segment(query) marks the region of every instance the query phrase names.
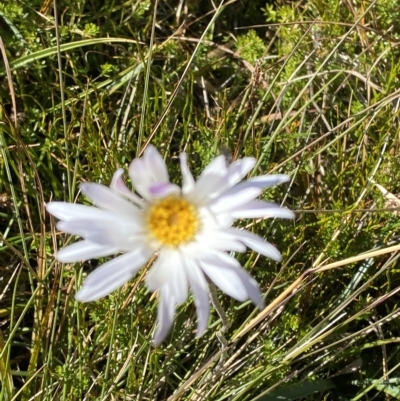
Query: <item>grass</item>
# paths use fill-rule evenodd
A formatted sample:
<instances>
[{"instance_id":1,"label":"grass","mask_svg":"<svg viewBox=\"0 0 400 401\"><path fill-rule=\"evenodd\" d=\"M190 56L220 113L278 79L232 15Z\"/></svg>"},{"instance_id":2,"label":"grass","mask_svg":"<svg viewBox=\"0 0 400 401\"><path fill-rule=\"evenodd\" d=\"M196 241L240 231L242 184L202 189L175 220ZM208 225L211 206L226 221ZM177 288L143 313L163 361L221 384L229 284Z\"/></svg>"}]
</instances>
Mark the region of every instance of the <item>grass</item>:
<instances>
[{"instance_id":1,"label":"grass","mask_svg":"<svg viewBox=\"0 0 400 401\"><path fill-rule=\"evenodd\" d=\"M297 3L281 1L273 5L258 1L193 2L189 1L90 1L51 2L11 0L0 5L1 64L0 109L0 235L0 360L1 400L260 400L387 400L400 398L399 310L399 190L400 186L399 139L399 9L396 1L348 2L309 0ZM285 173L292 175L291 184L267 191L263 197L281 202L296 212L296 221L243 221L239 223L276 244L285 257L280 265L251 252L236 256L260 283L268 306L260 313L249 303L239 304L218 291L217 296L226 318L213 308L208 330L202 338L195 339L195 309L192 301L179 308L172 333L160 348L150 346L158 302L143 286L144 271L121 290L95 303L79 304L73 296L87 274L103 261L94 260L74 265L60 265L53 256L59 247L76 240L55 230L55 221L45 213L44 204L52 199L85 202L77 186L85 180L109 184L114 171L142 153L149 142L155 144L164 156L174 181L180 183L178 152L186 151L195 176L221 151L236 159L250 154L259 160L254 174Z\"/></svg>"}]
</instances>

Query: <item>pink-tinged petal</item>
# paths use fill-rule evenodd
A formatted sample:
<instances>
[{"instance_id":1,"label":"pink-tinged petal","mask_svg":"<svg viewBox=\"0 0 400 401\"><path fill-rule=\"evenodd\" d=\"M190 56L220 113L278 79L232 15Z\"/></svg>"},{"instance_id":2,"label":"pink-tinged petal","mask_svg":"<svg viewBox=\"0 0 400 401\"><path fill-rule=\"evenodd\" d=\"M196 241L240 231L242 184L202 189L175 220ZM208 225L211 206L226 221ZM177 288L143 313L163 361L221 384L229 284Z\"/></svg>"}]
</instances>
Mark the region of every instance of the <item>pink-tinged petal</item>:
<instances>
[{"instance_id":1,"label":"pink-tinged petal","mask_svg":"<svg viewBox=\"0 0 400 401\"><path fill-rule=\"evenodd\" d=\"M186 269L190 287L192 292L194 296L194 300L196 307L198 320L197 327L197 338L203 335L208 326L209 313L210 307L208 288L208 284L201 269L199 267L194 261L190 260L186 260Z\"/></svg>"},{"instance_id":2,"label":"pink-tinged petal","mask_svg":"<svg viewBox=\"0 0 400 401\"><path fill-rule=\"evenodd\" d=\"M46 208L49 213L61 220L68 221L85 218L88 219L96 220L108 218L113 215L105 211L100 209L92 206L85 206L85 205L54 201L47 203Z\"/></svg>"},{"instance_id":3,"label":"pink-tinged petal","mask_svg":"<svg viewBox=\"0 0 400 401\"><path fill-rule=\"evenodd\" d=\"M56 255L57 260L63 263L67 263L80 262L86 260L107 256L111 255L119 251L114 247L101 245L87 241L88 240L83 240L68 246L58 251Z\"/></svg>"},{"instance_id":4,"label":"pink-tinged petal","mask_svg":"<svg viewBox=\"0 0 400 401\"><path fill-rule=\"evenodd\" d=\"M281 261L282 257L279 251L271 244L260 237L246 230L240 230L236 228L231 227L224 230L226 232L232 235L239 240L248 247L259 253L272 259L276 261Z\"/></svg>"},{"instance_id":5,"label":"pink-tinged petal","mask_svg":"<svg viewBox=\"0 0 400 401\"><path fill-rule=\"evenodd\" d=\"M110 188L119 193L140 207L142 207L144 202L141 198L136 195L130 190L128 188L122 178L124 171L121 167L114 173L110 187Z\"/></svg>"},{"instance_id":6,"label":"pink-tinged petal","mask_svg":"<svg viewBox=\"0 0 400 401\"><path fill-rule=\"evenodd\" d=\"M180 195L181 190L180 187L174 184L168 183L164 183L160 184L156 184L149 187L149 193L155 197L160 198L160 197L164 197L172 195L176 195L176 196Z\"/></svg>"},{"instance_id":7,"label":"pink-tinged petal","mask_svg":"<svg viewBox=\"0 0 400 401\"><path fill-rule=\"evenodd\" d=\"M93 183L82 183L80 187L84 195L91 199L96 205L101 208L112 212L117 215L121 216L121 215L134 218L142 215L140 209L131 202L127 200L113 190L101 184Z\"/></svg>"},{"instance_id":8,"label":"pink-tinged petal","mask_svg":"<svg viewBox=\"0 0 400 401\"><path fill-rule=\"evenodd\" d=\"M195 181L188 166L186 153L181 153L180 156L180 165L182 177L182 191L184 195L193 191L195 187Z\"/></svg>"},{"instance_id":9,"label":"pink-tinged petal","mask_svg":"<svg viewBox=\"0 0 400 401\"><path fill-rule=\"evenodd\" d=\"M146 149L142 158L133 160L129 167L129 174L132 182L135 188L145 199L152 200L153 196L149 191L150 187L155 185L169 183L168 172L164 160L155 148L150 145Z\"/></svg>"},{"instance_id":10,"label":"pink-tinged petal","mask_svg":"<svg viewBox=\"0 0 400 401\"><path fill-rule=\"evenodd\" d=\"M215 268L222 267L233 272L237 275L246 291L247 295L246 299L249 298L257 307L261 309L264 307L264 303L260 289L258 283L254 279L246 270L241 267L239 262L235 259L231 257L227 254L222 252L212 252L208 257L209 261L217 266Z\"/></svg>"},{"instance_id":11,"label":"pink-tinged petal","mask_svg":"<svg viewBox=\"0 0 400 401\"><path fill-rule=\"evenodd\" d=\"M241 302L242 302L248 299L248 295L246 289L237 273L225 265L221 265L218 260L210 256L207 258L202 257L199 261L201 267L203 271L209 278L212 281L224 292L233 298Z\"/></svg>"},{"instance_id":12,"label":"pink-tinged petal","mask_svg":"<svg viewBox=\"0 0 400 401\"><path fill-rule=\"evenodd\" d=\"M248 188L242 189L235 187L233 187L217 198L210 203L209 208L213 213L217 214L231 210L248 203L260 195L263 189L255 188Z\"/></svg>"},{"instance_id":13,"label":"pink-tinged petal","mask_svg":"<svg viewBox=\"0 0 400 401\"><path fill-rule=\"evenodd\" d=\"M229 211L232 217L237 219L244 218L284 218L291 219L295 217L295 214L290 210L286 208L281 207L277 204L258 200L254 200L249 202L246 204Z\"/></svg>"},{"instance_id":14,"label":"pink-tinged petal","mask_svg":"<svg viewBox=\"0 0 400 401\"><path fill-rule=\"evenodd\" d=\"M156 331L153 338L153 344L156 346L160 344L167 336L172 326L175 312L176 304L173 293L169 285L164 285L160 290L160 299L158 309L158 314L157 319L158 323Z\"/></svg>"},{"instance_id":15,"label":"pink-tinged petal","mask_svg":"<svg viewBox=\"0 0 400 401\"><path fill-rule=\"evenodd\" d=\"M75 297L78 301L85 302L95 301L109 294L120 287L132 278L150 257L150 253L147 249L139 248L117 257L95 269L85 280L81 289L76 293Z\"/></svg>"}]
</instances>

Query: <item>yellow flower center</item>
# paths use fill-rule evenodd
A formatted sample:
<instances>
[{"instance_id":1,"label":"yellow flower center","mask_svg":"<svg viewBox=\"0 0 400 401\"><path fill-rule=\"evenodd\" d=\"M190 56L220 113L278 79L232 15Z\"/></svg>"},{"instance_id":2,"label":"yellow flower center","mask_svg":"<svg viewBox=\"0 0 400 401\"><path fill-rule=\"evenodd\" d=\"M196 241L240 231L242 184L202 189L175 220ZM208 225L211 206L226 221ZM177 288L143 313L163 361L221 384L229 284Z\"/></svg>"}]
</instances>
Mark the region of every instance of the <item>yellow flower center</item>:
<instances>
[{"instance_id":1,"label":"yellow flower center","mask_svg":"<svg viewBox=\"0 0 400 401\"><path fill-rule=\"evenodd\" d=\"M159 201L150 207L147 213L147 224L152 237L156 239L166 246L175 247L193 240L199 228L199 221L196 208L184 199L180 197L170 196Z\"/></svg>"}]
</instances>

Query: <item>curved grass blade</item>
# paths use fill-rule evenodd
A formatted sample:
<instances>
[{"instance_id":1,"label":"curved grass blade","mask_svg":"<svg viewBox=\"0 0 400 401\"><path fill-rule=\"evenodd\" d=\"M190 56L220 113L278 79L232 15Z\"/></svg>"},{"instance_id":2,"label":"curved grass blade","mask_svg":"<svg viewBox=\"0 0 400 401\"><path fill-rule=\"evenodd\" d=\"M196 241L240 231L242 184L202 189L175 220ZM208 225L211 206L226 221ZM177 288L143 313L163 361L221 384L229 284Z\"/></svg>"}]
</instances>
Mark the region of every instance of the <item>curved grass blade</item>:
<instances>
[{"instance_id":1,"label":"curved grass blade","mask_svg":"<svg viewBox=\"0 0 400 401\"><path fill-rule=\"evenodd\" d=\"M99 44L124 43L139 43L138 41L133 39L119 38L95 38L74 42L61 44L59 50L60 52L64 52L87 46ZM21 57L11 62L10 65L11 71L22 67L35 61L37 61L47 57L52 56L57 54L58 50L57 46L44 49ZM0 77L6 74L5 68L0 68Z\"/></svg>"}]
</instances>

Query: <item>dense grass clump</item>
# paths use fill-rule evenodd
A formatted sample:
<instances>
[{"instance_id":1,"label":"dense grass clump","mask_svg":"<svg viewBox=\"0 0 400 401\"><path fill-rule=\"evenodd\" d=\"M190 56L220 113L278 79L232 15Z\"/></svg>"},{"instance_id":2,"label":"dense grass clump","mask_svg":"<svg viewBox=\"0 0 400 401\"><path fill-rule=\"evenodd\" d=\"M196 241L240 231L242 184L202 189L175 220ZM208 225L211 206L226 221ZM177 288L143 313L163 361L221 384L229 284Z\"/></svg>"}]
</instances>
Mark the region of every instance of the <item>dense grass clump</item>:
<instances>
[{"instance_id":1,"label":"dense grass clump","mask_svg":"<svg viewBox=\"0 0 400 401\"><path fill-rule=\"evenodd\" d=\"M0 279L0 400L260 400L387 400L400 398L399 305L399 227L400 193L399 80L400 9L396 1L285 1L188 1L37 1L10 0L0 4L0 80ZM179 308L173 330L161 348L150 345L158 302L143 286L144 272L112 295L92 304L80 304L73 299L85 276L104 260L62 265L53 258L56 250L77 239L56 231L55 220L45 213L45 203L53 199L88 203L79 193L79 182L92 181L108 185L115 170L126 165L150 143L156 145L167 161L173 181L180 183L178 153L186 151L195 177L221 151L233 159L251 155L259 159L254 174L283 173L292 175L292 183L269 190L262 197L282 203L296 212L296 221L243 221L239 224L275 243L285 256L281 265L251 252L236 256L261 285L268 306L261 313L249 303L240 304L217 291L218 302L226 317L213 308L209 329L201 339L195 339L195 309L192 301Z\"/></svg>"}]
</instances>

